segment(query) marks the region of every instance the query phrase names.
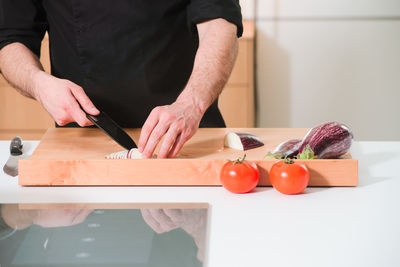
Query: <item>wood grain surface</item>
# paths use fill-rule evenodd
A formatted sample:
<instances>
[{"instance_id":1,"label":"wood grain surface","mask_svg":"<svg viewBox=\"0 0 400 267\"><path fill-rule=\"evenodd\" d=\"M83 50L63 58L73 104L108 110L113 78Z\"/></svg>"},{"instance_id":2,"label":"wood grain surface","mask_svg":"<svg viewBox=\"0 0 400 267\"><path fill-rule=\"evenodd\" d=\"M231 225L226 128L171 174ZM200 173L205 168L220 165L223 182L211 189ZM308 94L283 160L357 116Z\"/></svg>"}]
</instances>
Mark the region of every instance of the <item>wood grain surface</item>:
<instances>
[{"instance_id":1,"label":"wood grain surface","mask_svg":"<svg viewBox=\"0 0 400 267\"><path fill-rule=\"evenodd\" d=\"M195 186L220 185L219 176L220 170L227 159L234 159L242 156L246 153L247 159L256 162L260 171L260 186L270 185L268 175L270 169L275 160L269 159L263 159L265 155L283 141L294 138L302 138L309 129L246 128L219 128L199 129L193 138L186 143L176 159L142 159L136 160L104 159L106 155L123 149L99 129L65 128L51 128L46 133L32 156L19 162L19 184L27 186L46 185L178 185ZM319 159L297 161L306 164L310 171L310 186L356 186L358 182L358 161L347 155L342 159ZM261 138L265 144L265 146L243 152L224 147L224 135L230 131L251 133ZM138 142L141 129L127 129L128 133Z\"/></svg>"}]
</instances>

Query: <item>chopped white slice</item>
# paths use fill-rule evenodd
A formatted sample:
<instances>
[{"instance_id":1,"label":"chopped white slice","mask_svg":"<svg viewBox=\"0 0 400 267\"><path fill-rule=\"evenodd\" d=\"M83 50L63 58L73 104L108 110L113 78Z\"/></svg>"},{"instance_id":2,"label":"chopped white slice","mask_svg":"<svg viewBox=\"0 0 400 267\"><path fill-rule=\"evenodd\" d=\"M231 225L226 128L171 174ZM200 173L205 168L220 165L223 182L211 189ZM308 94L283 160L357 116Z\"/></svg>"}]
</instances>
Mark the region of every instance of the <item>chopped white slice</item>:
<instances>
[{"instance_id":1,"label":"chopped white slice","mask_svg":"<svg viewBox=\"0 0 400 267\"><path fill-rule=\"evenodd\" d=\"M238 150L244 150L244 148L240 138L236 133L230 132L225 136L225 140L224 143L225 147L229 147Z\"/></svg>"},{"instance_id":2,"label":"chopped white slice","mask_svg":"<svg viewBox=\"0 0 400 267\"><path fill-rule=\"evenodd\" d=\"M143 153L139 152L140 151L137 148L131 149L128 154L128 158L131 159L142 159L143 157L142 158L142 154Z\"/></svg>"},{"instance_id":3,"label":"chopped white slice","mask_svg":"<svg viewBox=\"0 0 400 267\"><path fill-rule=\"evenodd\" d=\"M134 148L129 151L127 150L120 151L118 152L112 153L106 156L107 159L142 159L142 155L137 148Z\"/></svg>"},{"instance_id":4,"label":"chopped white slice","mask_svg":"<svg viewBox=\"0 0 400 267\"><path fill-rule=\"evenodd\" d=\"M241 133L229 132L225 137L224 143L225 147L227 147L243 151L262 146L265 144L256 136L251 134L245 133Z\"/></svg>"}]
</instances>

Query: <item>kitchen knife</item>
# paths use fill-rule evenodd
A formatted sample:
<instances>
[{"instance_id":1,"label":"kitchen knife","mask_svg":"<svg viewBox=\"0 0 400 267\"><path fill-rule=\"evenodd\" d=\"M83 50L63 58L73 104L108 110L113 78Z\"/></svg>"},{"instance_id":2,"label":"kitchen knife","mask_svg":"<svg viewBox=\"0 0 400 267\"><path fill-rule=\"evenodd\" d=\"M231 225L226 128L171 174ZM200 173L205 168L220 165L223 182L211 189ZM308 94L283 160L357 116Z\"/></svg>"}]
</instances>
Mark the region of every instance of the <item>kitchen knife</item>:
<instances>
[{"instance_id":1,"label":"kitchen knife","mask_svg":"<svg viewBox=\"0 0 400 267\"><path fill-rule=\"evenodd\" d=\"M101 111L100 110L100 114L96 116L86 113L87 118L99 128L102 130L121 146L128 150L132 149L133 148L137 148L137 146L133 139L115 122L105 113Z\"/></svg>"},{"instance_id":2,"label":"kitchen knife","mask_svg":"<svg viewBox=\"0 0 400 267\"><path fill-rule=\"evenodd\" d=\"M3 171L7 174L14 177L18 175L18 159L22 158L23 156L23 152L22 148L23 148L22 140L21 138L17 136L11 141L10 148L10 156L3 168Z\"/></svg>"}]
</instances>

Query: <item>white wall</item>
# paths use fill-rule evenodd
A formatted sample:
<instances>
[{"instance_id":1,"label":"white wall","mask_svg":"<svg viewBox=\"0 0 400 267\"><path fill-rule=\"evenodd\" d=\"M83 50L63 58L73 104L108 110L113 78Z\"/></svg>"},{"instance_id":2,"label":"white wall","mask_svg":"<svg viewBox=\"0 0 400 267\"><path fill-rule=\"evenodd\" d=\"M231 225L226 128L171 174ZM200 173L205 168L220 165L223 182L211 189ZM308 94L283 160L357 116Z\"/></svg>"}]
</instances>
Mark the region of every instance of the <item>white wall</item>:
<instances>
[{"instance_id":1,"label":"white wall","mask_svg":"<svg viewBox=\"0 0 400 267\"><path fill-rule=\"evenodd\" d=\"M258 127L311 127L323 122L333 120L345 123L353 130L356 140L400 140L400 0L242 0L243 16L248 19L255 18L257 30L256 53L256 110Z\"/></svg>"}]
</instances>

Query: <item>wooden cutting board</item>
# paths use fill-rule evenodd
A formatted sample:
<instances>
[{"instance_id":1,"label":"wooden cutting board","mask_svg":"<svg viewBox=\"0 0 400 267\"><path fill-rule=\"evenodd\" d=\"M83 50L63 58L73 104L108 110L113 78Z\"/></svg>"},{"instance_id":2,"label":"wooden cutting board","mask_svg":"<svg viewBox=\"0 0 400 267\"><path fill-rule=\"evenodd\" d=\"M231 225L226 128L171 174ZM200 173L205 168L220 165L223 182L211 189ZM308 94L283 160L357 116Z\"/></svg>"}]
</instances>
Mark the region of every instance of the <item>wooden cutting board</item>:
<instances>
[{"instance_id":1,"label":"wooden cutting board","mask_svg":"<svg viewBox=\"0 0 400 267\"><path fill-rule=\"evenodd\" d=\"M92 128L50 128L43 137L40 143L30 158L19 160L19 184L24 186L101 185L184 185L195 186L220 185L219 176L220 170L227 159L236 159L246 153L247 159L255 162L260 170L260 186L266 186L270 185L268 173L275 160L271 159L262 160L266 154L271 151L281 142L295 138L301 138L307 133L308 129L264 128L213 128L201 129L188 141L175 159L139 159L135 160L105 159L106 155L123 149L100 130ZM310 171L310 186L356 186L358 182L358 161L351 158L349 153L342 159L325 159L303 160L297 161L306 164ZM261 138L265 144L265 146L243 152L224 147L224 135L230 131L251 133ZM128 133L137 141L139 141L140 129L127 129Z\"/></svg>"}]
</instances>

